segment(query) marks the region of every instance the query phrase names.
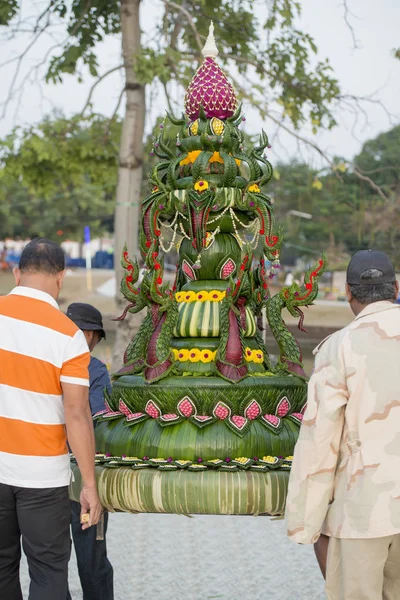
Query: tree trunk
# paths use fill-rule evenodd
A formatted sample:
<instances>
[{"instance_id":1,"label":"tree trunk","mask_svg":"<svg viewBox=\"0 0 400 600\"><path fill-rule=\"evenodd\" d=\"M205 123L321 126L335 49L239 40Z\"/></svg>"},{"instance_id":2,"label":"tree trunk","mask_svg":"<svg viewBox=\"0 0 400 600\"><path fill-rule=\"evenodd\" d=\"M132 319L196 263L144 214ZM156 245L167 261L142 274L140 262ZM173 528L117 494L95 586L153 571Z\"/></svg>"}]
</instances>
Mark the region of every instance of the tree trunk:
<instances>
[{"instance_id":1,"label":"tree trunk","mask_svg":"<svg viewBox=\"0 0 400 600\"><path fill-rule=\"evenodd\" d=\"M126 302L122 298L119 292L119 285L124 273L120 264L120 260L125 242L131 256L138 256L138 234L140 214L140 195L142 179L143 149L143 144L145 117L145 93L144 86L138 82L134 69L135 60L141 49L140 40L140 27L139 10L140 0L121 0L122 51L125 71L126 109L122 130L115 216L115 269L117 285L117 305L121 313ZM122 322L117 324L116 340L113 357L112 366L113 372L122 366L123 354L137 327L138 317L134 318L130 316Z\"/></svg>"}]
</instances>

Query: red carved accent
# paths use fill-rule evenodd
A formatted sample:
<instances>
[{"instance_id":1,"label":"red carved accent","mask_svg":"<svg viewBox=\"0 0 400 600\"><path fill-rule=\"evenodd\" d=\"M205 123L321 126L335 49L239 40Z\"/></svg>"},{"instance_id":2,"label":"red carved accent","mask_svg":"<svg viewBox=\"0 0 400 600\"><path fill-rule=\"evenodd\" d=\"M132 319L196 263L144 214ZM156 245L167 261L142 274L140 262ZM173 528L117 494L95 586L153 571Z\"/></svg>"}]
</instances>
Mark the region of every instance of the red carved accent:
<instances>
[{"instance_id":1,"label":"red carved accent","mask_svg":"<svg viewBox=\"0 0 400 600\"><path fill-rule=\"evenodd\" d=\"M275 236L266 236L265 241L268 247L273 248L277 244L279 240L278 236L274 235Z\"/></svg>"},{"instance_id":2,"label":"red carved accent","mask_svg":"<svg viewBox=\"0 0 400 600\"><path fill-rule=\"evenodd\" d=\"M265 231L265 223L264 216L259 208L256 209L261 219L261 227L260 232L259 230L260 235L264 235Z\"/></svg>"}]
</instances>

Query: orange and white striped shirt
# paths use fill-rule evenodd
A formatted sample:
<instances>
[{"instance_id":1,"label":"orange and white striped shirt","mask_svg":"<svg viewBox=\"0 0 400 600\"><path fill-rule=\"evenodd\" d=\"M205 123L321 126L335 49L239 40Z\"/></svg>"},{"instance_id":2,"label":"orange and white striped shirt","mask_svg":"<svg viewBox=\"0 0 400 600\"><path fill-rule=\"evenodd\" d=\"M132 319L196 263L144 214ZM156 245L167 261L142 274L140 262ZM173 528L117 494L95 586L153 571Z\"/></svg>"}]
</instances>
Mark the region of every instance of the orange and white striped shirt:
<instances>
[{"instance_id":1,"label":"orange and white striped shirt","mask_svg":"<svg viewBox=\"0 0 400 600\"><path fill-rule=\"evenodd\" d=\"M67 486L70 481L70 472L65 423L62 389L61 382L89 386L88 371L90 356L85 336L70 319L60 311L57 302L45 292L31 288L18 286L7 296L0 297L0 483L22 487L43 488Z\"/></svg>"}]
</instances>

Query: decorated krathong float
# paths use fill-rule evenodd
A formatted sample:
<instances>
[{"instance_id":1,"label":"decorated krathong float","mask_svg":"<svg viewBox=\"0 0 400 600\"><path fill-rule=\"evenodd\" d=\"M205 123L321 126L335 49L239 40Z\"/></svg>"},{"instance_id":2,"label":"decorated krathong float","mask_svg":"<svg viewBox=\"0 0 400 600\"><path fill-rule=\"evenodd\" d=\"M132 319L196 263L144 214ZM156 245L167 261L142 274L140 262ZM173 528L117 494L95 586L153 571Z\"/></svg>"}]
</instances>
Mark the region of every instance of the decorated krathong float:
<instances>
[{"instance_id":1,"label":"decorated krathong float","mask_svg":"<svg viewBox=\"0 0 400 600\"><path fill-rule=\"evenodd\" d=\"M187 89L184 115L180 120L167 113L168 121L181 129L176 141L168 141L163 125L153 150L159 159L150 176L151 193L143 200L141 214L140 249L146 272L139 286L139 266L125 248L121 261L126 271L120 288L128 303L126 312L148 311L138 332L125 351L123 368L114 376L112 394L106 398L106 410L96 415L97 473L101 502L108 510L189 514L262 514L277 515L283 512L292 456L306 404L306 376L303 370L301 348L281 316L285 308L302 323L301 307L310 305L318 294L317 281L325 266L322 259L307 272L302 285L293 284L271 297L268 284L278 268L282 237L275 225L273 203L263 190L274 172L263 152L270 146L263 131L258 145L246 153L240 128L243 119L233 88L216 61L217 52L212 29L203 52L204 60ZM164 282L163 256L178 246L179 258L173 287ZM279 347L279 359L273 365L263 339L263 315ZM81 482L78 466L73 466L75 478L70 495L78 501Z\"/></svg>"}]
</instances>

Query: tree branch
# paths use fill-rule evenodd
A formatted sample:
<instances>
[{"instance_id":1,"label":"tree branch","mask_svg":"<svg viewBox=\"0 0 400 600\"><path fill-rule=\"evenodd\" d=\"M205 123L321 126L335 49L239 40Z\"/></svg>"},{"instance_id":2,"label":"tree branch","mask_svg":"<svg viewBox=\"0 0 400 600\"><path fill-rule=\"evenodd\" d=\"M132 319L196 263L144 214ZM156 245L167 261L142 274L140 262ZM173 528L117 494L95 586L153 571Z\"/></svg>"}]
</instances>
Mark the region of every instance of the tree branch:
<instances>
[{"instance_id":1,"label":"tree branch","mask_svg":"<svg viewBox=\"0 0 400 600\"><path fill-rule=\"evenodd\" d=\"M169 113L172 114L174 112L172 107L170 98L167 87L166 82L162 82L166 99L168 106Z\"/></svg>"},{"instance_id":2,"label":"tree branch","mask_svg":"<svg viewBox=\"0 0 400 600\"><path fill-rule=\"evenodd\" d=\"M299 141L309 146L315 150L329 165L333 171L334 164L327 154L316 144L310 140L293 131L287 126L279 119L274 117L268 109L259 105L255 105L253 97L248 94L241 86L240 88L237 83L236 86L240 91L241 95L249 101L252 105L257 107L261 114L262 115L271 119L279 128L284 130Z\"/></svg>"},{"instance_id":3,"label":"tree branch","mask_svg":"<svg viewBox=\"0 0 400 600\"><path fill-rule=\"evenodd\" d=\"M52 6L53 3L51 1L46 8L40 13L36 20L36 23L33 32L35 33L37 30L42 19L47 15L49 16Z\"/></svg>"},{"instance_id":4,"label":"tree branch","mask_svg":"<svg viewBox=\"0 0 400 600\"><path fill-rule=\"evenodd\" d=\"M366 110L361 107L361 102L366 102L371 104L375 104L381 108L386 114L390 125L394 125L398 121L399 117L390 112L381 100L377 98L373 98L373 94L369 96L361 96L361 97L354 95L350 94L347 94L339 96L339 100L344 100L349 99L355 102L357 106L360 110Z\"/></svg>"},{"instance_id":5,"label":"tree branch","mask_svg":"<svg viewBox=\"0 0 400 600\"><path fill-rule=\"evenodd\" d=\"M179 19L177 19L172 33L170 39L170 47L175 50L176 50L179 34L183 27L183 21ZM186 10L186 6L187 6L186 2L184 1L181 6L181 10L182 9Z\"/></svg>"},{"instance_id":6,"label":"tree branch","mask_svg":"<svg viewBox=\"0 0 400 600\"><path fill-rule=\"evenodd\" d=\"M358 168L361 173L370 175L375 173L387 171L392 170L396 172L400 171L400 165L391 165L389 166L385 166L376 168L368 171L364 170L359 167Z\"/></svg>"},{"instance_id":7,"label":"tree branch","mask_svg":"<svg viewBox=\"0 0 400 600\"><path fill-rule=\"evenodd\" d=\"M361 172L356 165L353 165L353 173L360 179L368 183L370 187L378 193L378 194L385 202L389 201L389 199L383 191L381 187L377 184L369 177Z\"/></svg>"},{"instance_id":8,"label":"tree branch","mask_svg":"<svg viewBox=\"0 0 400 600\"><path fill-rule=\"evenodd\" d=\"M184 6L168 0L163 0L166 7L170 6L181 12L186 18L193 31L195 37L196 43L201 53L203 46L199 33L192 17L190 13Z\"/></svg>"},{"instance_id":9,"label":"tree branch","mask_svg":"<svg viewBox=\"0 0 400 600\"><path fill-rule=\"evenodd\" d=\"M265 107L258 105L257 107L261 115L268 116L269 119L276 123L278 127L290 134L291 136L315 150L329 165L333 173L337 176L339 180L343 182L343 180L335 168L335 165L326 152L320 148L317 144L292 130L288 127L279 119L274 117L269 110ZM360 179L368 183L373 190L377 192L380 197L385 201L389 201L389 199L383 191L381 187L377 184L369 177L361 172L356 165L352 165L353 173ZM254 99L244 90L237 85L237 87L240 91L241 95L248 100L254 107Z\"/></svg>"},{"instance_id":10,"label":"tree branch","mask_svg":"<svg viewBox=\"0 0 400 600\"><path fill-rule=\"evenodd\" d=\"M15 59L10 60L5 62L0 65L0 68L11 62L17 61L17 65L13 76L11 82L6 100L4 104L2 113L1 118L5 118L7 111L7 107L13 96L14 87L18 78L19 73L21 68L22 62L24 58L37 41L48 26L49 22L47 22L39 31L21 54Z\"/></svg>"},{"instance_id":11,"label":"tree branch","mask_svg":"<svg viewBox=\"0 0 400 600\"><path fill-rule=\"evenodd\" d=\"M117 104L114 110L112 115L108 121L106 127L106 128L107 133L110 129L112 123L115 119L117 115L120 106L124 95L126 90L126 86L125 85L122 89L118 99Z\"/></svg>"},{"instance_id":12,"label":"tree branch","mask_svg":"<svg viewBox=\"0 0 400 600\"><path fill-rule=\"evenodd\" d=\"M124 68L124 64L121 64L115 67L114 67L107 71L102 75L97 78L97 79L91 87L88 97L84 106L81 112L82 117L84 113L88 106L89 106L95 89L101 82L103 80L109 75L116 71L121 69ZM125 91L125 86L121 94ZM118 105L117 110L119 106L120 105Z\"/></svg>"},{"instance_id":13,"label":"tree branch","mask_svg":"<svg viewBox=\"0 0 400 600\"><path fill-rule=\"evenodd\" d=\"M351 13L348 7L347 0L343 0L343 4L342 5L344 9L344 20L351 34L353 43L353 49L357 50L361 48L358 41L355 35L354 29L351 24L349 20L349 15L353 17L355 17L356 16L352 13Z\"/></svg>"}]
</instances>

